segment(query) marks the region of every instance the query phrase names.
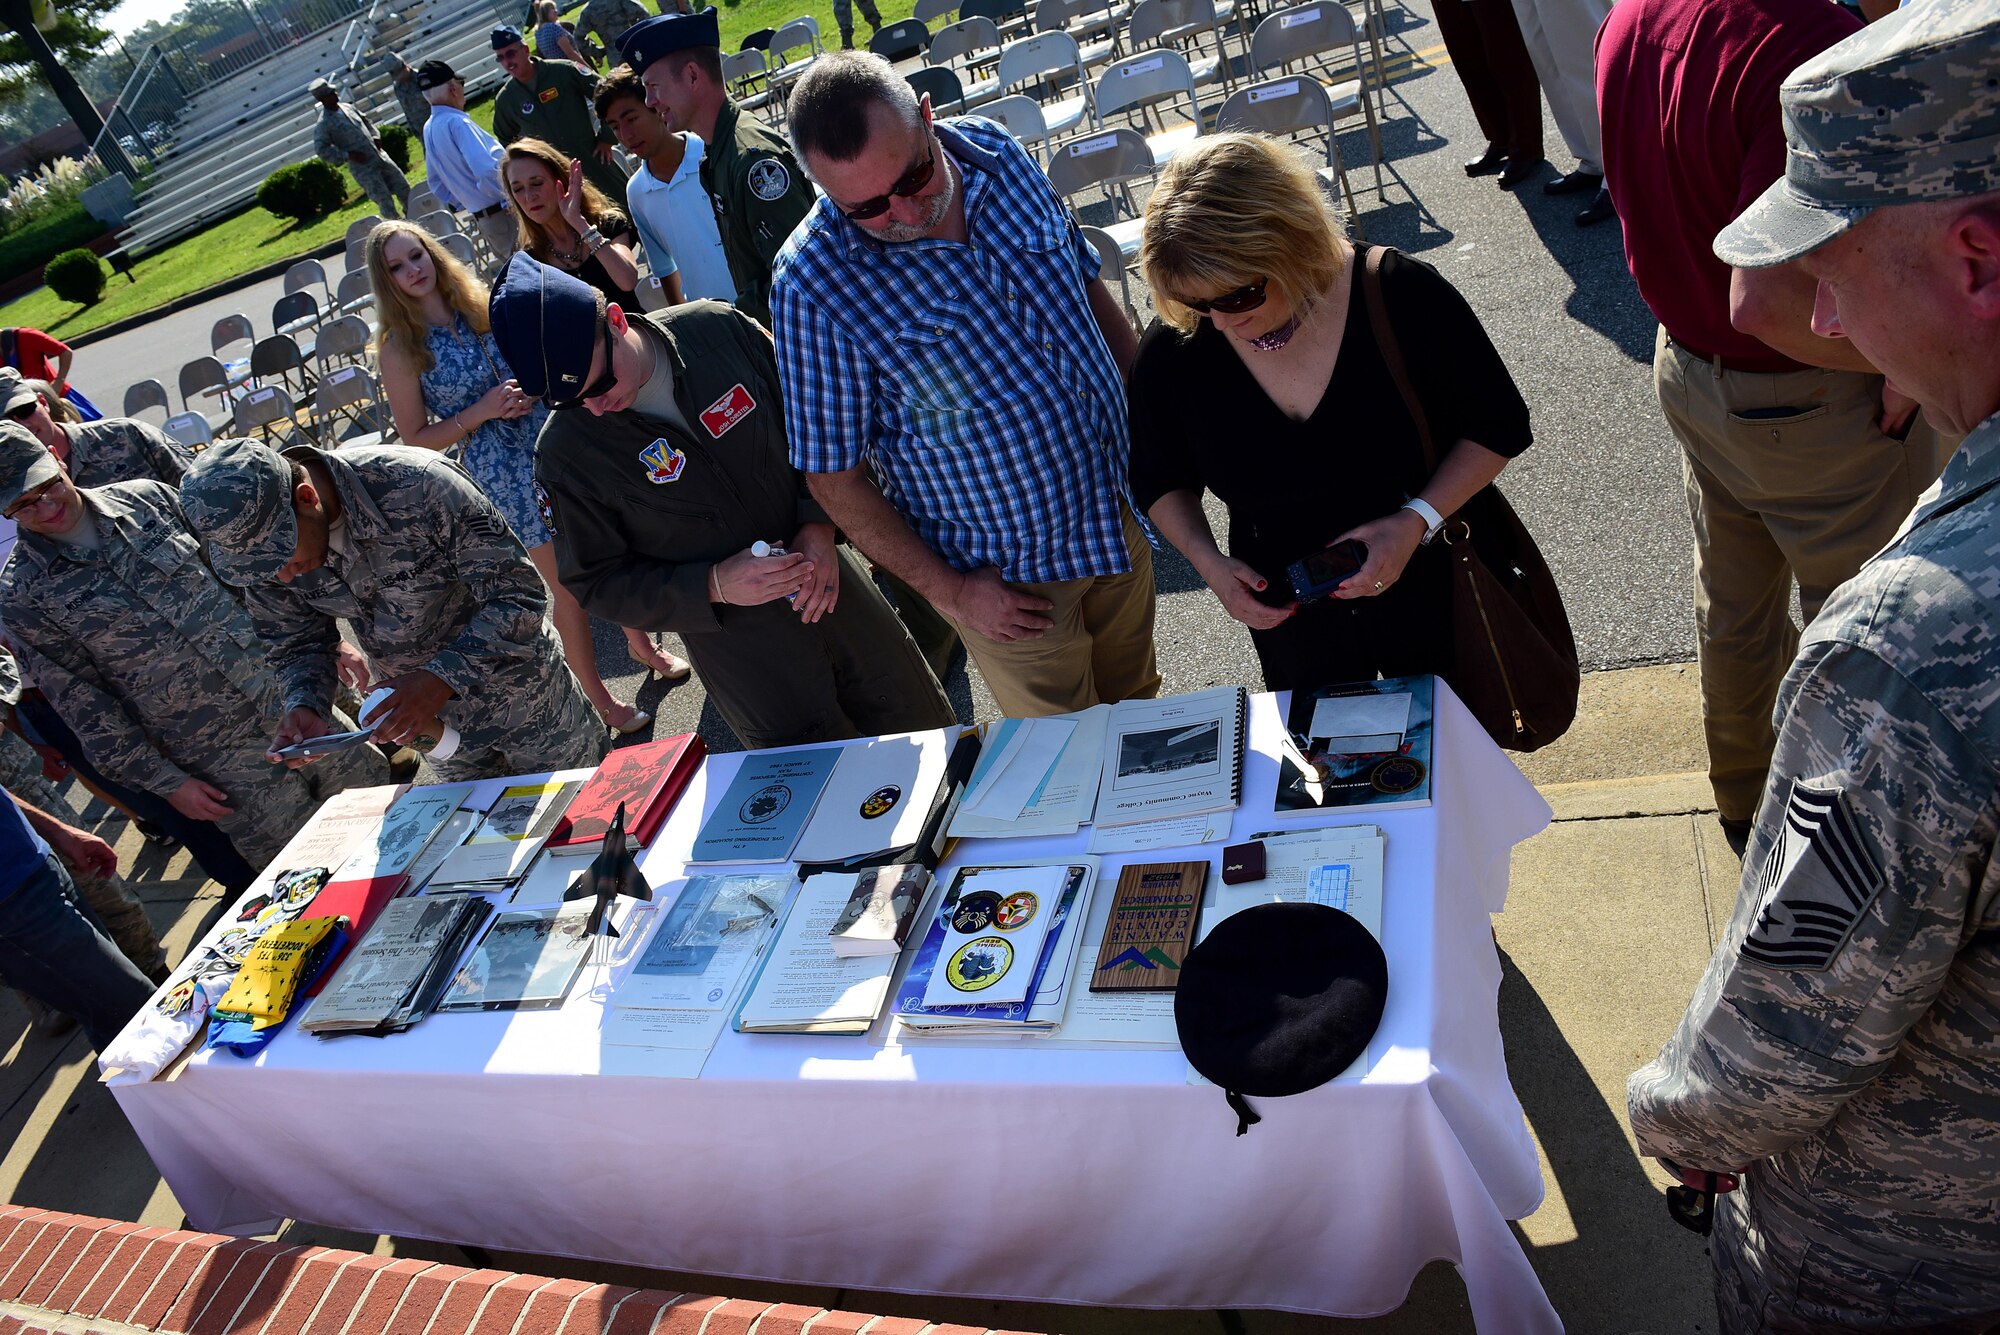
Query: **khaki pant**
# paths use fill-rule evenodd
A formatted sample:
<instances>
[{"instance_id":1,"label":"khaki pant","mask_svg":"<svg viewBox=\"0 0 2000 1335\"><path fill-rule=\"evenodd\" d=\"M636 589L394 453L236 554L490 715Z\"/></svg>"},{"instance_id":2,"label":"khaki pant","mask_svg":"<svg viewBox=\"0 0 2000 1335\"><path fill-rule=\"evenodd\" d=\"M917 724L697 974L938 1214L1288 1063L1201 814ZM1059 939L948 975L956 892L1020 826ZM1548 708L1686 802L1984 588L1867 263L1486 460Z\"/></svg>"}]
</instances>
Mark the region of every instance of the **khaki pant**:
<instances>
[{"instance_id":1,"label":"khaki pant","mask_svg":"<svg viewBox=\"0 0 2000 1335\"><path fill-rule=\"evenodd\" d=\"M1721 818L1748 821L1757 814L1775 741L1772 714L1779 685L1795 654L1799 636L1788 611L1791 580L1797 578L1804 617L1810 622L1829 595L1892 537L1924 489L1937 478L1953 447L1920 419L1901 443L1878 431L1881 376L1813 369L1778 374L1722 370L1672 343L1662 330L1655 348L1655 387L1670 428L1683 448L1683 476L1695 541L1697 635L1709 772Z\"/></svg>"},{"instance_id":2,"label":"khaki pant","mask_svg":"<svg viewBox=\"0 0 2000 1335\"><path fill-rule=\"evenodd\" d=\"M502 263L509 259L517 247L519 233L513 213L505 208L470 220L498 261Z\"/></svg>"},{"instance_id":3,"label":"khaki pant","mask_svg":"<svg viewBox=\"0 0 2000 1335\"><path fill-rule=\"evenodd\" d=\"M1155 663L1153 632L1156 599L1150 547L1129 509L1123 516L1123 531L1131 568L1124 574L1013 586L1051 602L1053 626L1040 638L998 642L960 625L960 635L1005 717L1024 718L1071 712L1097 704L1155 696L1162 682Z\"/></svg>"},{"instance_id":4,"label":"khaki pant","mask_svg":"<svg viewBox=\"0 0 2000 1335\"><path fill-rule=\"evenodd\" d=\"M1512 0L1521 34L1558 130L1577 163L1575 170L1602 175L1601 139L1594 75L1594 36L1612 8L1610 0Z\"/></svg>"}]
</instances>

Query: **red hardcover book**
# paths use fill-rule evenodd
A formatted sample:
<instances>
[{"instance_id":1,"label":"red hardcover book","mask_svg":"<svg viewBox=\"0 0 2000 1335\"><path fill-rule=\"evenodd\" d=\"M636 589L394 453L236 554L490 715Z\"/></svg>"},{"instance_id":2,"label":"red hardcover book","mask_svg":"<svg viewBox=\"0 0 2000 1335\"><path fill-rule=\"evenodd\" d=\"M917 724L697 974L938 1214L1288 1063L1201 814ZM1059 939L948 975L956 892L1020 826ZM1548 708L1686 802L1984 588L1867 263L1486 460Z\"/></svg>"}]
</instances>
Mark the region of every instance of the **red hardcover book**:
<instances>
[{"instance_id":1,"label":"red hardcover book","mask_svg":"<svg viewBox=\"0 0 2000 1335\"><path fill-rule=\"evenodd\" d=\"M406 872L388 876L333 882L320 891L300 917L339 917L348 919L348 937L339 954L328 961L304 995L316 997L331 980L355 941L361 938L385 905L405 887L409 879Z\"/></svg>"},{"instance_id":2,"label":"red hardcover book","mask_svg":"<svg viewBox=\"0 0 2000 1335\"><path fill-rule=\"evenodd\" d=\"M611 751L576 796L544 846L548 848L577 850L601 846L621 802L626 806L628 843L633 849L649 845L705 757L705 744L697 734L685 734Z\"/></svg>"}]
</instances>

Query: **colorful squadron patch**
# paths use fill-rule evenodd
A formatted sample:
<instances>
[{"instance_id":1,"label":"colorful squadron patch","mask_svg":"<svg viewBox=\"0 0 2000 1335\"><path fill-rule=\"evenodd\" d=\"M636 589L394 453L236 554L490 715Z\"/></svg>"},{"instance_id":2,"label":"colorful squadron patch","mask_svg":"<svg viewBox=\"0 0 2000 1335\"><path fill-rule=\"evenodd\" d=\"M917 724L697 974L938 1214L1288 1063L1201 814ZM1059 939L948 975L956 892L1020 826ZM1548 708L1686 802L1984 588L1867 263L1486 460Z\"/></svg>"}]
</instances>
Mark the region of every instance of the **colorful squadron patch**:
<instances>
[{"instance_id":1,"label":"colorful squadron patch","mask_svg":"<svg viewBox=\"0 0 2000 1335\"><path fill-rule=\"evenodd\" d=\"M900 786L891 784L877 789L866 797L860 805L859 814L865 819L875 819L889 812L900 802L902 791Z\"/></svg>"},{"instance_id":2,"label":"colorful squadron patch","mask_svg":"<svg viewBox=\"0 0 2000 1335\"><path fill-rule=\"evenodd\" d=\"M1760 908L1739 950L1744 959L1778 969L1818 971L1828 968L1852 935L1860 919L1886 883L1880 864L1840 790L1819 790L1795 780L1779 831L1760 872Z\"/></svg>"},{"instance_id":3,"label":"colorful squadron patch","mask_svg":"<svg viewBox=\"0 0 2000 1335\"><path fill-rule=\"evenodd\" d=\"M1024 926L1034 918L1038 908L1038 897L1032 892L1020 891L1009 895L1002 901L995 917L995 925L1002 931L1012 931Z\"/></svg>"},{"instance_id":4,"label":"colorful squadron patch","mask_svg":"<svg viewBox=\"0 0 2000 1335\"><path fill-rule=\"evenodd\" d=\"M551 535L557 534L559 530L556 520L552 502L541 483L537 481L533 484L536 501L540 517L545 527Z\"/></svg>"},{"instance_id":5,"label":"colorful squadron patch","mask_svg":"<svg viewBox=\"0 0 2000 1335\"><path fill-rule=\"evenodd\" d=\"M978 938L960 947L952 956L947 966L947 980L954 989L963 992L977 992L991 986L1006 974L1013 960L1013 948L1007 940L996 935Z\"/></svg>"},{"instance_id":6,"label":"colorful squadron patch","mask_svg":"<svg viewBox=\"0 0 2000 1335\"><path fill-rule=\"evenodd\" d=\"M639 459L646 466L648 482L659 485L676 482L685 468L686 456L665 438L658 438L640 452Z\"/></svg>"}]
</instances>

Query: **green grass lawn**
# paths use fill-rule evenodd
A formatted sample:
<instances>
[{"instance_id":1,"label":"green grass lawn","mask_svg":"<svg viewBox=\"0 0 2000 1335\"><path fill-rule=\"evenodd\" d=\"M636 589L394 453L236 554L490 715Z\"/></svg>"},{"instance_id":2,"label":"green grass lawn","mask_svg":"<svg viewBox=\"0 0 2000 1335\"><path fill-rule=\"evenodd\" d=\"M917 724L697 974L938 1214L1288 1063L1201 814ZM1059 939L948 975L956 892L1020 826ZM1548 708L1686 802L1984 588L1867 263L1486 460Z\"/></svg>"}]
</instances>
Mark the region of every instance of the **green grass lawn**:
<instances>
[{"instance_id":1,"label":"green grass lawn","mask_svg":"<svg viewBox=\"0 0 2000 1335\"><path fill-rule=\"evenodd\" d=\"M356 188L342 210L303 227L255 205L140 260L132 266L135 282L114 271L101 300L93 306L79 308L42 287L0 308L0 325L33 327L65 339L145 311L265 265L301 256L343 237L350 222L373 213L375 208ZM413 139L410 178L414 183L425 177L421 139ZM490 131L493 105L490 98L468 109L475 120Z\"/></svg>"},{"instance_id":2,"label":"green grass lawn","mask_svg":"<svg viewBox=\"0 0 2000 1335\"><path fill-rule=\"evenodd\" d=\"M94 307L78 307L42 287L0 308L0 326L37 327L59 338L68 338L145 311L265 265L303 255L343 236L349 223L372 212L373 205L356 189L344 209L303 228L255 206L148 256L133 265L134 282L114 272L103 297ZM830 0L743 0L721 10L722 50L734 51L747 33L809 15L814 16L829 47L839 44ZM876 0L885 23L910 16L915 0ZM467 108L475 120L490 131L494 103L490 96ZM412 182L423 179L422 145L419 139L412 142ZM854 12L858 41L864 45L870 30L857 5Z\"/></svg>"}]
</instances>

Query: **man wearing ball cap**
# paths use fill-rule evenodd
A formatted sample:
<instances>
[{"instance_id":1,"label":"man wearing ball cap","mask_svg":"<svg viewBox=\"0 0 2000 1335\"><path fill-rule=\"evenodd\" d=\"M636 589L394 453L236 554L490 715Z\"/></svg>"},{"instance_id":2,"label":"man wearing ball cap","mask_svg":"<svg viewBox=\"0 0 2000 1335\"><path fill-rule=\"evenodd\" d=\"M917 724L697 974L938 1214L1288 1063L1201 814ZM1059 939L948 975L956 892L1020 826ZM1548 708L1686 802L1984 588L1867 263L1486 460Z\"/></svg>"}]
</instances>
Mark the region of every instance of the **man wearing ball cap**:
<instances>
[{"instance_id":1,"label":"man wearing ball cap","mask_svg":"<svg viewBox=\"0 0 2000 1335\"><path fill-rule=\"evenodd\" d=\"M1789 155L1785 175L1714 240L1717 257L1739 268L1796 263L1817 282L1814 331L1848 340L1918 402L1937 429L1966 437L1901 533L1832 596L1806 633L1778 700L1779 739L1733 918L1674 1037L1627 1086L1637 1144L1691 1186L1715 1192L1713 1250L1723 1331L1987 1331L2000 1314L2000 894L2000 699L2000 354L2000 9L1989 0L1917 0L1798 67L1781 89Z\"/></svg>"},{"instance_id":2,"label":"man wearing ball cap","mask_svg":"<svg viewBox=\"0 0 2000 1335\"><path fill-rule=\"evenodd\" d=\"M284 716L270 745L272 752L329 731L338 617L347 622L390 697L366 718L379 740L428 750L450 725L462 736L457 751L431 760L442 779L476 779L596 765L606 750L606 733L566 664L548 616L548 590L504 519L459 466L432 452L403 446L291 447L281 454L261 442L222 441L200 454L182 480L181 506L221 579L242 589L282 691Z\"/></svg>"},{"instance_id":3,"label":"man wearing ball cap","mask_svg":"<svg viewBox=\"0 0 2000 1335\"><path fill-rule=\"evenodd\" d=\"M699 176L715 207L720 234L737 291L736 307L768 328L772 261L814 202L814 193L783 138L753 116L743 115L722 80L717 10L711 7L691 15L663 15L634 25L619 36L619 54L644 84L646 102L674 131L693 133L707 146Z\"/></svg>"},{"instance_id":4,"label":"man wearing ball cap","mask_svg":"<svg viewBox=\"0 0 2000 1335\"><path fill-rule=\"evenodd\" d=\"M628 314L573 276L517 253L492 291L488 310L494 338L523 389L554 408L538 440L535 471L561 579L588 611L625 626L679 632L717 707L745 745L754 748L937 728L956 719L916 646L789 464L775 357L769 337L739 312L712 300L685 303L652 315Z\"/></svg>"},{"instance_id":5,"label":"man wearing ball cap","mask_svg":"<svg viewBox=\"0 0 2000 1335\"><path fill-rule=\"evenodd\" d=\"M148 478L78 489L48 449L22 426L0 422L0 511L19 525L17 545L0 576L0 611L25 673L77 735L94 766L123 786L162 798L190 821L215 822L241 857L260 865L277 854L324 797L343 788L388 782L388 766L372 747L344 753L310 775L288 773L264 758L264 740L282 712L282 696L250 616L206 563L169 486Z\"/></svg>"}]
</instances>

